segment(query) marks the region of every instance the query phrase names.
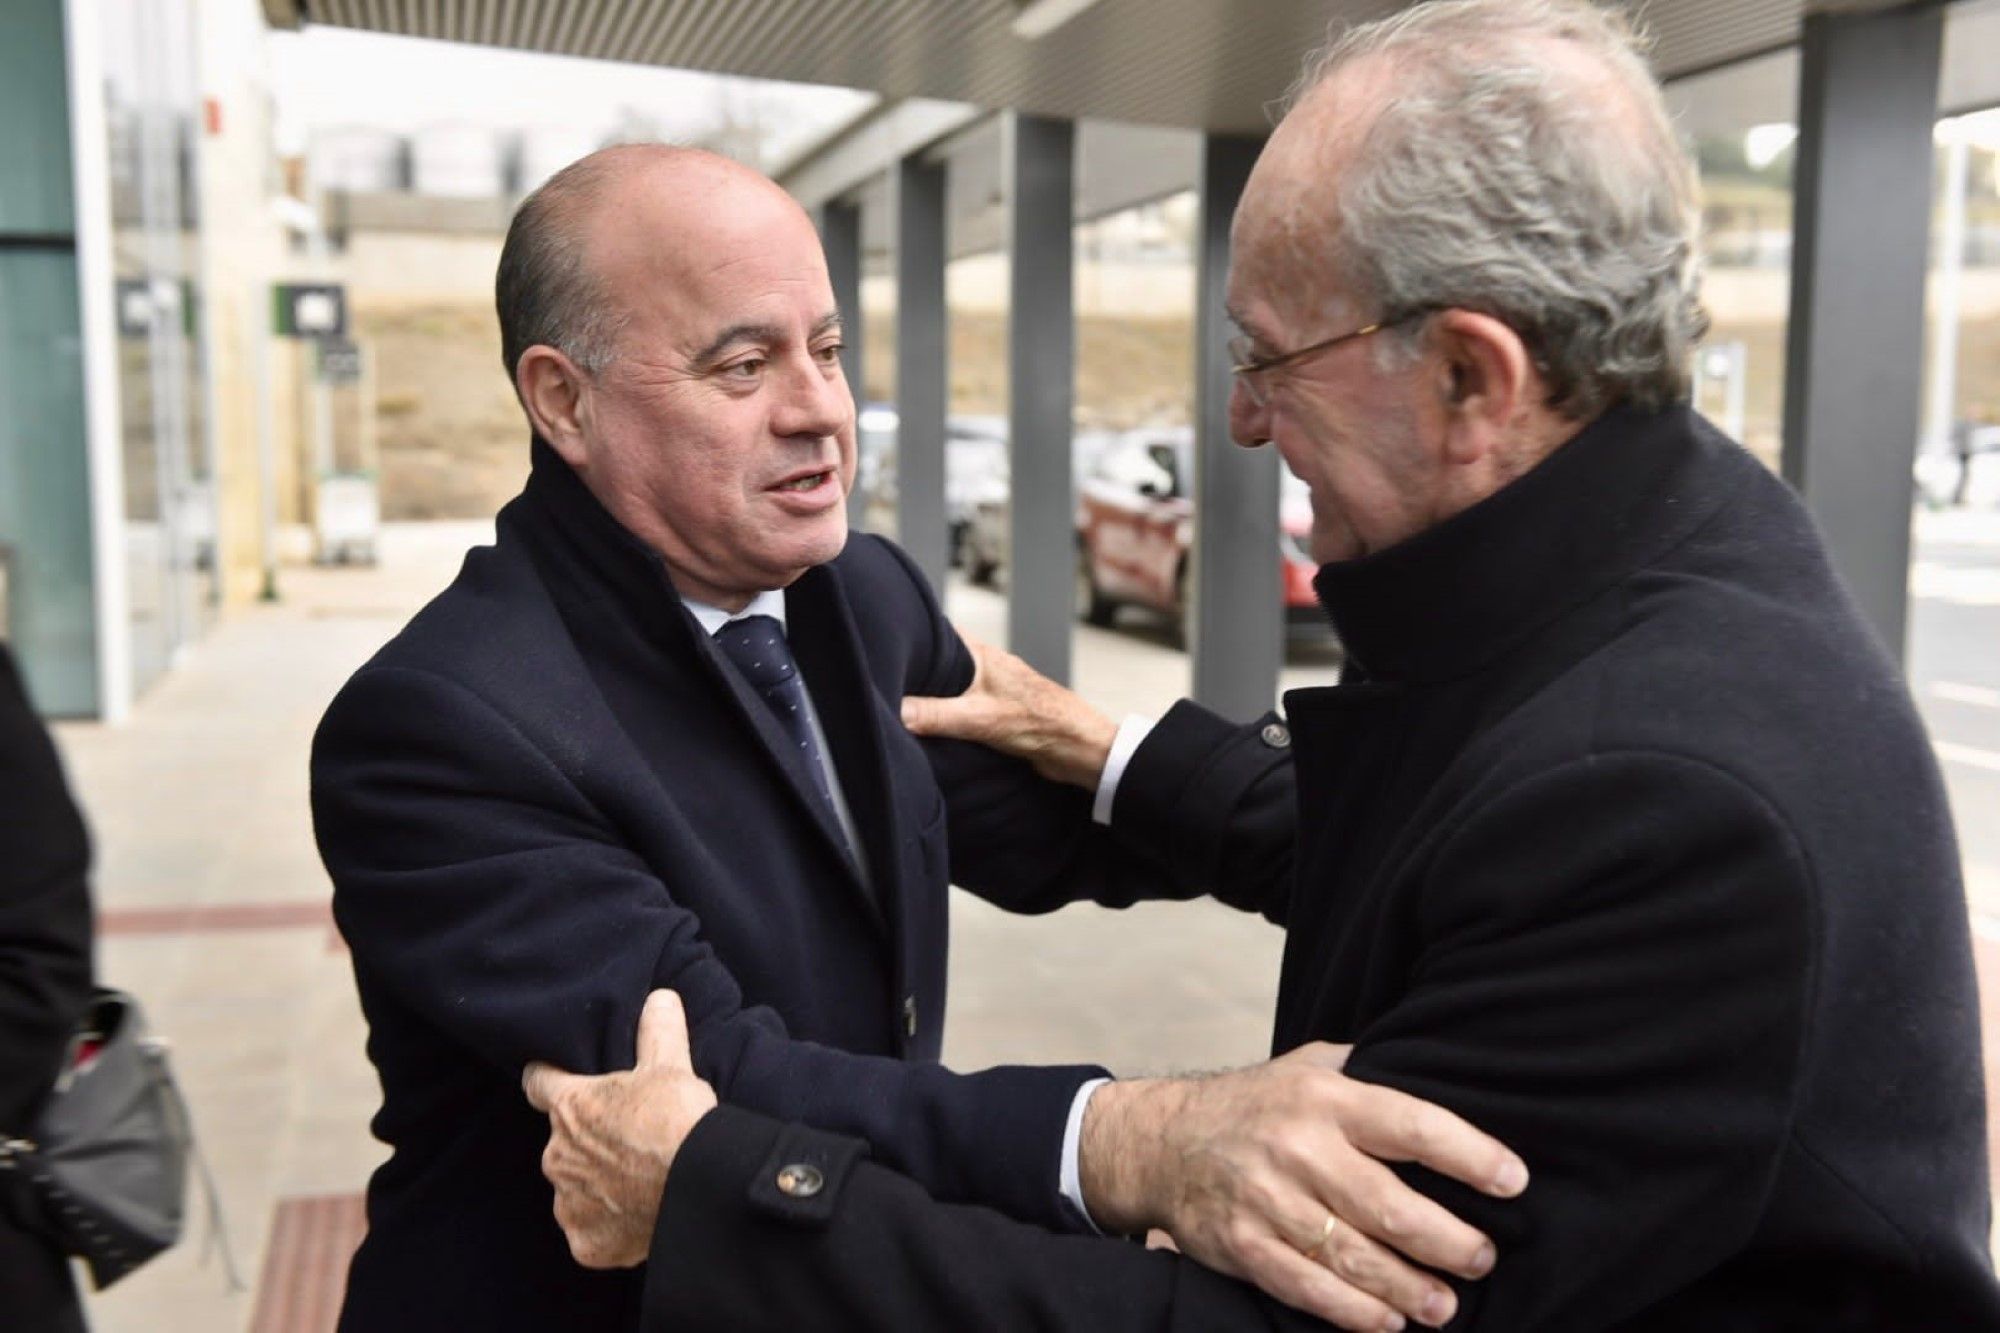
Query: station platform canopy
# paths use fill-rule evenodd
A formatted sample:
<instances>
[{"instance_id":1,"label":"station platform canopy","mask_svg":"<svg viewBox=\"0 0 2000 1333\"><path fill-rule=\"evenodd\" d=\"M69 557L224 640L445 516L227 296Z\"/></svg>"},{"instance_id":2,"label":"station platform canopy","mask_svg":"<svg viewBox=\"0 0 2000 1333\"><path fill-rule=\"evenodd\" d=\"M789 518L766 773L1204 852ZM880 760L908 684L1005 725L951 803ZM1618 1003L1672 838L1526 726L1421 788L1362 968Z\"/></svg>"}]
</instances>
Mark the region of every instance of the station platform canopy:
<instances>
[{"instance_id":1,"label":"station platform canopy","mask_svg":"<svg viewBox=\"0 0 2000 1333\"><path fill-rule=\"evenodd\" d=\"M931 581L942 587L948 546L944 495L948 328L944 268L953 256L1007 248L1010 480L1009 646L1047 674L1066 679L1075 578L1071 452L1075 330L1071 224L1186 190L1197 198L1191 411L1198 439L1196 524L1220 523L1233 540L1193 543L1184 605L1193 609L1192 695L1227 716L1254 717L1275 698L1283 639L1275 582L1278 467L1270 452L1226 448L1231 366L1221 349L1229 215L1306 54L1341 29L1407 9L1423 0L261 0L277 27L326 26L873 92L877 100L771 172L805 206L817 212L840 307L859 313L863 272L894 272L899 539ZM1796 124L1780 468L1813 510L1865 613L1894 653L1907 632L1912 457L1925 411L1923 365L1937 118L2000 105L2000 0L1605 0L1640 12L1678 128L1693 139ZM861 385L861 338L850 338L848 379Z\"/></svg>"},{"instance_id":2,"label":"station platform canopy","mask_svg":"<svg viewBox=\"0 0 2000 1333\"><path fill-rule=\"evenodd\" d=\"M308 23L769 79L839 85L874 91L888 100L942 99L1053 117L1109 120L1226 133L1261 134L1298 71L1302 54L1321 43L1334 25L1368 21L1407 6L1405 0L873 0L423 0L263 0L271 23L291 29ZM1650 0L1643 8L1661 78L1677 80L1783 50L1798 42L1806 11L1889 9L1889 0ZM2000 101L2000 72L1968 70L1958 89L1947 75L1945 99L1962 107Z\"/></svg>"}]
</instances>

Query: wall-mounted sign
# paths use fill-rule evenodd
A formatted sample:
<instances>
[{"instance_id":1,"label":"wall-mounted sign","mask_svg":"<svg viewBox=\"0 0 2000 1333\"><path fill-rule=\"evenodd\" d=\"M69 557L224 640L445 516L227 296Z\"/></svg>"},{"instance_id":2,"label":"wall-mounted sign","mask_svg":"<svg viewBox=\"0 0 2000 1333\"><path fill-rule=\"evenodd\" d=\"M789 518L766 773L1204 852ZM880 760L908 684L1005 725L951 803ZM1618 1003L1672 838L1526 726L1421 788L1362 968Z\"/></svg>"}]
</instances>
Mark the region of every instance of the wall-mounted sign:
<instances>
[{"instance_id":1,"label":"wall-mounted sign","mask_svg":"<svg viewBox=\"0 0 2000 1333\"><path fill-rule=\"evenodd\" d=\"M347 339L327 338L317 341L318 372L322 382L331 385L353 384L360 381L362 370L361 348Z\"/></svg>"},{"instance_id":2,"label":"wall-mounted sign","mask_svg":"<svg viewBox=\"0 0 2000 1333\"><path fill-rule=\"evenodd\" d=\"M337 284L287 284L274 285L274 332L279 336L315 339L344 339L348 329L348 318L344 287Z\"/></svg>"},{"instance_id":3,"label":"wall-mounted sign","mask_svg":"<svg viewBox=\"0 0 2000 1333\"><path fill-rule=\"evenodd\" d=\"M154 309L152 285L147 279L117 279L116 284L116 305L118 330L121 337L131 339L147 337L151 333Z\"/></svg>"}]
</instances>

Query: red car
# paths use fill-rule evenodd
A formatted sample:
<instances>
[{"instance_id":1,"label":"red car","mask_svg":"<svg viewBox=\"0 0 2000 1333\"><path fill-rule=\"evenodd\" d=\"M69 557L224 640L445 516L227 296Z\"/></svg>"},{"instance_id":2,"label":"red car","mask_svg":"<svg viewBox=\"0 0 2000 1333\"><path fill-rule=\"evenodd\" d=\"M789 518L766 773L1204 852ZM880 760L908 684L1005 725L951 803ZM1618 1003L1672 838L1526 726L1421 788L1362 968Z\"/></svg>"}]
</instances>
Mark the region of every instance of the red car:
<instances>
[{"instance_id":1,"label":"red car","mask_svg":"<svg viewBox=\"0 0 2000 1333\"><path fill-rule=\"evenodd\" d=\"M1179 639L1186 641L1191 588L1190 549L1193 527L1193 503L1190 495L1193 431L1181 428L1133 431L1099 454L1079 489L1077 614L1091 625L1110 625L1121 606L1142 606L1172 617ZM1280 528L1280 588L1288 629L1295 635L1325 635L1331 632L1311 587L1317 567L1309 552L1311 513L1306 487L1287 471L1282 473Z\"/></svg>"}]
</instances>

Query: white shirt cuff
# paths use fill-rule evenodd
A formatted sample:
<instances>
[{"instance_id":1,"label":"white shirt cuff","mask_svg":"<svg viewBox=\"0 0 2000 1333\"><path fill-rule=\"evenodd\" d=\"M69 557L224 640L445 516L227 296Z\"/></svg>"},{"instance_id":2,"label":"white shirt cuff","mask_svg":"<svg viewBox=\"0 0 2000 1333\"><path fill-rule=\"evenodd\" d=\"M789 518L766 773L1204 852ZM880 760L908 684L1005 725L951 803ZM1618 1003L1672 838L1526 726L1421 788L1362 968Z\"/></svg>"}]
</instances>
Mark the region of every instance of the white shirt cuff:
<instances>
[{"instance_id":1,"label":"white shirt cuff","mask_svg":"<svg viewBox=\"0 0 2000 1333\"><path fill-rule=\"evenodd\" d=\"M1080 1143L1082 1124L1089 1099L1098 1088L1111 1081L1107 1078L1096 1078L1082 1084L1075 1095L1065 1128L1059 1171L1059 1188L1061 1194L1093 1234L1103 1234L1090 1215L1083 1199L1080 1175Z\"/></svg>"},{"instance_id":2,"label":"white shirt cuff","mask_svg":"<svg viewBox=\"0 0 2000 1333\"><path fill-rule=\"evenodd\" d=\"M1101 825L1109 826L1118 785L1133 755L1155 725L1155 720L1131 714L1122 721L1116 733L1101 774L1092 809L1092 820Z\"/></svg>"}]
</instances>

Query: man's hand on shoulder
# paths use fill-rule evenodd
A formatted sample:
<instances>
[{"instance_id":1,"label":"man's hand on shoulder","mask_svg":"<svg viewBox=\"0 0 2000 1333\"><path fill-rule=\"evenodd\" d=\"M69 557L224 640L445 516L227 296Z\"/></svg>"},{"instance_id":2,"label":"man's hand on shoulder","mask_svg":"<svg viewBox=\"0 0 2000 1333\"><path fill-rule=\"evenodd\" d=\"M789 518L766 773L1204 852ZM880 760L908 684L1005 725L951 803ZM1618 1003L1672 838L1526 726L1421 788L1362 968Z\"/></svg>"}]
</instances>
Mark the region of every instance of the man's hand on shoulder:
<instances>
[{"instance_id":1,"label":"man's hand on shoulder","mask_svg":"<svg viewBox=\"0 0 2000 1333\"><path fill-rule=\"evenodd\" d=\"M667 1175L677 1152L697 1122L718 1103L712 1088L693 1073L684 1012L678 996L662 989L649 995L639 1025L635 1070L586 1078L539 1063L528 1066L522 1082L530 1103L550 1117L551 1135L542 1159L543 1172L555 1187L554 1211L577 1262L588 1268L632 1267L647 1260Z\"/></svg>"},{"instance_id":2,"label":"man's hand on shoulder","mask_svg":"<svg viewBox=\"0 0 2000 1333\"><path fill-rule=\"evenodd\" d=\"M1435 1326L1448 1322L1457 1305L1451 1289L1421 1265L1476 1280L1491 1270L1495 1256L1489 1239L1401 1181L1383 1162L1415 1162L1496 1197L1513 1197L1527 1186L1527 1168L1510 1150L1449 1112L1394 1090L1353 1080L1342 1072L1348 1048L1315 1043L1262 1065L1206 1077L1109 1083L1092 1094L1084 1119L1080 1158L1084 1200L1094 1220L1106 1230L1133 1233L1157 1226L1169 1232L1184 1253L1220 1271L1252 1281L1281 1301L1350 1329L1401 1329L1403 1318Z\"/></svg>"},{"instance_id":3,"label":"man's hand on shoulder","mask_svg":"<svg viewBox=\"0 0 2000 1333\"><path fill-rule=\"evenodd\" d=\"M975 677L964 694L952 698L908 697L902 703L902 720L913 734L974 741L1028 762L1045 778L1094 791L1118 730L1114 722L1071 691L1035 671L1019 657L962 634L975 660Z\"/></svg>"}]
</instances>

